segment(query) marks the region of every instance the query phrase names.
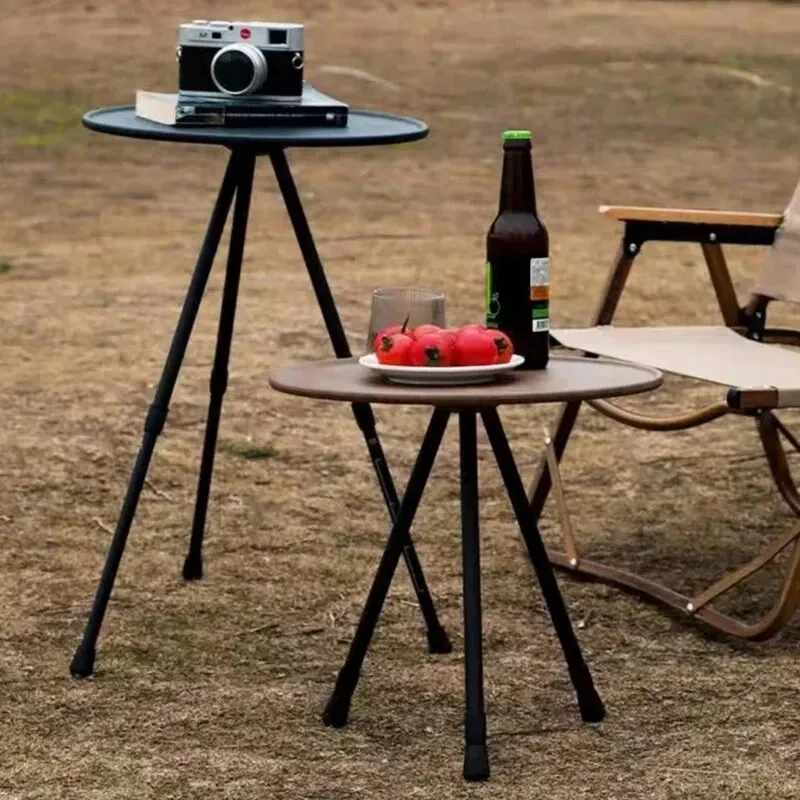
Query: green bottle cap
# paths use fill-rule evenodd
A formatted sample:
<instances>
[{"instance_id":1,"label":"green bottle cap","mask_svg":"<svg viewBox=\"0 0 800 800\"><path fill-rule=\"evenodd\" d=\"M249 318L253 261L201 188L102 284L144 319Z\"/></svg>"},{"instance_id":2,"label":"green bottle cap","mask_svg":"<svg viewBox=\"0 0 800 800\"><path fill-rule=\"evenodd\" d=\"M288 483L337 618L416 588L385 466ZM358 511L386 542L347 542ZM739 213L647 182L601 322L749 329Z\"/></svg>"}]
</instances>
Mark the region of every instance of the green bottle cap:
<instances>
[{"instance_id":1,"label":"green bottle cap","mask_svg":"<svg viewBox=\"0 0 800 800\"><path fill-rule=\"evenodd\" d=\"M504 132L503 137L504 141L521 140L531 140L531 132L527 130L508 130Z\"/></svg>"}]
</instances>

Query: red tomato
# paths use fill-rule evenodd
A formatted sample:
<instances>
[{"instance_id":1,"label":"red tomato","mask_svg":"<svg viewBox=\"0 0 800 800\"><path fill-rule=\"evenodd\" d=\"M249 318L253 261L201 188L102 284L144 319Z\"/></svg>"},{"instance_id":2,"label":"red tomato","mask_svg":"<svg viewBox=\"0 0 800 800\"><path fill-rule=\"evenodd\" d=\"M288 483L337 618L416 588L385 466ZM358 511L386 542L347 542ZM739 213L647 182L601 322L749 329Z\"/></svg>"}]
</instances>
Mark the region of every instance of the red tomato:
<instances>
[{"instance_id":1,"label":"red tomato","mask_svg":"<svg viewBox=\"0 0 800 800\"><path fill-rule=\"evenodd\" d=\"M473 328L460 330L455 345L455 365L460 366L471 366L488 365L494 363L498 351L494 341L483 331Z\"/></svg>"},{"instance_id":2,"label":"red tomato","mask_svg":"<svg viewBox=\"0 0 800 800\"><path fill-rule=\"evenodd\" d=\"M458 331L454 329L445 329L441 331L441 335L445 337L450 343L452 347L454 347L458 335Z\"/></svg>"},{"instance_id":3,"label":"red tomato","mask_svg":"<svg viewBox=\"0 0 800 800\"><path fill-rule=\"evenodd\" d=\"M462 326L458 329L458 332L462 331L471 330L485 331L488 330L485 326L479 323L473 323Z\"/></svg>"},{"instance_id":4,"label":"red tomato","mask_svg":"<svg viewBox=\"0 0 800 800\"><path fill-rule=\"evenodd\" d=\"M408 365L410 352L414 342L409 335L401 333L397 333L389 336L376 337L377 345L376 353L379 363L390 365Z\"/></svg>"},{"instance_id":5,"label":"red tomato","mask_svg":"<svg viewBox=\"0 0 800 800\"><path fill-rule=\"evenodd\" d=\"M399 325L391 325L378 332L374 337L372 345L373 352L377 354L378 349L384 337L390 337L398 333L405 333L403 330L403 326Z\"/></svg>"},{"instance_id":6,"label":"red tomato","mask_svg":"<svg viewBox=\"0 0 800 800\"><path fill-rule=\"evenodd\" d=\"M429 333L414 341L410 353L410 363L415 366L453 366L453 346L449 337L440 332L438 333Z\"/></svg>"},{"instance_id":7,"label":"red tomato","mask_svg":"<svg viewBox=\"0 0 800 800\"><path fill-rule=\"evenodd\" d=\"M514 351L511 339L501 331L497 330L489 330L485 333L492 341L496 347L496 351L494 363L507 363L510 361Z\"/></svg>"},{"instance_id":8,"label":"red tomato","mask_svg":"<svg viewBox=\"0 0 800 800\"><path fill-rule=\"evenodd\" d=\"M434 333L441 333L442 328L433 324L422 324L413 329L410 335L416 340L427 334Z\"/></svg>"}]
</instances>

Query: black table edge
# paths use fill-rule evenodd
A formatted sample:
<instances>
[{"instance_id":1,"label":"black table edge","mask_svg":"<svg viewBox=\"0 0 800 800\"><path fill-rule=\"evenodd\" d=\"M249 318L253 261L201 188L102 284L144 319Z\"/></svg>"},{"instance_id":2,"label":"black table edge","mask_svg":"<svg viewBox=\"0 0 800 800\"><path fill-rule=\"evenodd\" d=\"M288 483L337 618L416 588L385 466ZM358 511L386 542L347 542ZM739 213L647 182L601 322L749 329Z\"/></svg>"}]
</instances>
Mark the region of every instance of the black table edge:
<instances>
[{"instance_id":1,"label":"black table edge","mask_svg":"<svg viewBox=\"0 0 800 800\"><path fill-rule=\"evenodd\" d=\"M166 125L141 118L143 122L163 129L163 136L159 129L112 129L96 121L95 117L102 113L135 110L133 103L114 106L100 107L85 112L82 117L82 123L87 129L97 132L129 138L146 140L224 146L231 148L241 147L266 152L279 148L296 147L357 147L406 143L421 140L429 134L430 128L424 121L403 115L385 112L357 109L351 109L349 113L367 117L382 118L389 117L416 127L417 131L373 137L366 136L349 139L344 137L340 140L322 139L293 142L291 135L284 141L256 143L236 140L209 140L202 135L210 130L217 132L225 131L224 127L201 126L185 127ZM287 128L287 131L310 130L312 128ZM331 128L332 131L348 130L346 128Z\"/></svg>"}]
</instances>

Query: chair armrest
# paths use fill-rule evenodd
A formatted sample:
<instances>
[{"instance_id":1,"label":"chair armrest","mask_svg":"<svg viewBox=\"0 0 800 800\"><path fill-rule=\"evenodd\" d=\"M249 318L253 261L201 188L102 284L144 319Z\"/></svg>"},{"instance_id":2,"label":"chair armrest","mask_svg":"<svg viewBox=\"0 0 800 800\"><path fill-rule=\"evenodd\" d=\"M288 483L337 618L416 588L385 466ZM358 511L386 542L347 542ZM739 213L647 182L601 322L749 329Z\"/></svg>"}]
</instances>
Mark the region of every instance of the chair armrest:
<instances>
[{"instance_id":1,"label":"chair armrest","mask_svg":"<svg viewBox=\"0 0 800 800\"><path fill-rule=\"evenodd\" d=\"M753 411L766 409L789 408L800 408L800 389L780 389L772 387L753 388L731 387L727 394L727 405L732 409L742 411Z\"/></svg>"},{"instance_id":2,"label":"chair armrest","mask_svg":"<svg viewBox=\"0 0 800 800\"><path fill-rule=\"evenodd\" d=\"M626 206L612 206L600 205L599 212L603 215L619 221L633 221L679 223L711 225L724 225L758 227L777 229L783 221L783 214L740 212L713 210Z\"/></svg>"}]
</instances>

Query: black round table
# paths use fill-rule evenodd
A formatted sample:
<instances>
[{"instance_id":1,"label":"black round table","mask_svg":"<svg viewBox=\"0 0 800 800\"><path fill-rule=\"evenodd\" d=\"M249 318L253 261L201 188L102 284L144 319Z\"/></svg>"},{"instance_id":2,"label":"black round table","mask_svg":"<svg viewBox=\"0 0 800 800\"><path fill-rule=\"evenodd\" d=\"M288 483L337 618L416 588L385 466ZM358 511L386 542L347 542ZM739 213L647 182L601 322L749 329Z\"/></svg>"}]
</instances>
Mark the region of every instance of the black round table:
<instances>
[{"instance_id":1,"label":"black round table","mask_svg":"<svg viewBox=\"0 0 800 800\"><path fill-rule=\"evenodd\" d=\"M128 105L87 111L83 118L83 125L92 130L109 134L143 139L229 146L230 148L249 147L265 153L276 147L308 147L369 146L409 142L424 138L428 132L428 125L416 119L378 112L353 110L349 112L347 126L339 127L206 127L196 126L190 127L168 126L136 116L133 106Z\"/></svg>"},{"instance_id":2,"label":"black round table","mask_svg":"<svg viewBox=\"0 0 800 800\"><path fill-rule=\"evenodd\" d=\"M97 640L156 443L166 421L169 405L229 212L233 204L232 223L215 354L211 375L209 406L189 548L183 567L184 580L202 578L202 547L222 403L228 380L228 368L256 159L268 154L337 359L351 357L351 351L284 151L290 147L326 147L387 145L423 139L429 128L420 120L378 112L351 110L345 127L174 127L137 117L132 105L89 110L83 117L84 126L98 132L132 138L224 146L231 152L155 395L145 421L143 438L112 539L84 634L69 668L74 677L87 677L93 673ZM396 521L400 502L376 429L375 417L368 403L355 402L351 405L358 425L362 431L391 520ZM426 626L429 651L446 654L452 650L447 634L439 622L411 537L402 550Z\"/></svg>"}]
</instances>

